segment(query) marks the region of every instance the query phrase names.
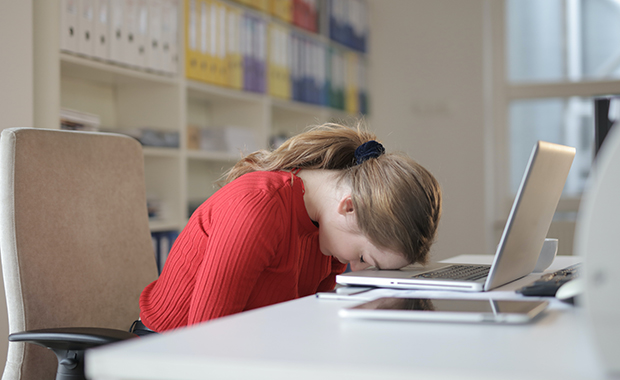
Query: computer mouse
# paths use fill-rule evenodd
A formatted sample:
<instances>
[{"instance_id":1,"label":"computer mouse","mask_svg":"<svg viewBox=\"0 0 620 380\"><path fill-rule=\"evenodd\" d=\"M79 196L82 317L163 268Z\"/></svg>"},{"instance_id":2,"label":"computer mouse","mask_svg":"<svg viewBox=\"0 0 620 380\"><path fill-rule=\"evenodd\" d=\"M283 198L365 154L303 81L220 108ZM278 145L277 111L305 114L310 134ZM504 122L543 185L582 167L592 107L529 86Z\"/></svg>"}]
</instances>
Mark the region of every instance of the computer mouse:
<instances>
[{"instance_id":1,"label":"computer mouse","mask_svg":"<svg viewBox=\"0 0 620 380\"><path fill-rule=\"evenodd\" d=\"M582 278L577 278L567 282L559 287L555 295L556 298L562 301L570 303L574 303L574 298L582 294L584 290L584 283Z\"/></svg>"}]
</instances>

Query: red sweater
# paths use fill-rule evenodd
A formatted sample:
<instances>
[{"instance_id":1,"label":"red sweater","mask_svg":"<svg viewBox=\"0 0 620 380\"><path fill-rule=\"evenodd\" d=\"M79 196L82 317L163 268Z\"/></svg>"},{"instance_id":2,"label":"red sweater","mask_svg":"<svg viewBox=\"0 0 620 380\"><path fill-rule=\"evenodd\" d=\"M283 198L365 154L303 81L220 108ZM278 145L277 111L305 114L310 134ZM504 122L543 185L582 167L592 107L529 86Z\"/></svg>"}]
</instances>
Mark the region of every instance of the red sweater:
<instances>
[{"instance_id":1,"label":"red sweater","mask_svg":"<svg viewBox=\"0 0 620 380\"><path fill-rule=\"evenodd\" d=\"M304 189L302 179L288 172L251 172L224 186L197 209L173 245L160 277L145 288L140 297L141 319L146 326L156 331L163 331L316 293L335 288L335 275L344 272L346 266L320 252L317 228L308 216L303 199Z\"/></svg>"}]
</instances>

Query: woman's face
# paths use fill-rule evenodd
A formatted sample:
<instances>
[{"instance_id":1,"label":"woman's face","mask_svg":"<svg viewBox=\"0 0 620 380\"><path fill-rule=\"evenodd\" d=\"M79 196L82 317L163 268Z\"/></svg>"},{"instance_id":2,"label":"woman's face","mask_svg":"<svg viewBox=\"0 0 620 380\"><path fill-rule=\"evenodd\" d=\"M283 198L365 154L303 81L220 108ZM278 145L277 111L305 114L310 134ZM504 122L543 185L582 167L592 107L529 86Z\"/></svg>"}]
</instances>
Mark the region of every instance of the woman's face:
<instances>
[{"instance_id":1,"label":"woman's face","mask_svg":"<svg viewBox=\"0 0 620 380\"><path fill-rule=\"evenodd\" d=\"M359 231L356 223L347 222L336 225L321 225L319 229L319 242L321 251L324 255L336 257L341 263L350 264L352 271L361 270L373 266L379 269L400 269L408 264L405 258L401 255L395 252L385 249L381 249L373 245L367 237Z\"/></svg>"}]
</instances>

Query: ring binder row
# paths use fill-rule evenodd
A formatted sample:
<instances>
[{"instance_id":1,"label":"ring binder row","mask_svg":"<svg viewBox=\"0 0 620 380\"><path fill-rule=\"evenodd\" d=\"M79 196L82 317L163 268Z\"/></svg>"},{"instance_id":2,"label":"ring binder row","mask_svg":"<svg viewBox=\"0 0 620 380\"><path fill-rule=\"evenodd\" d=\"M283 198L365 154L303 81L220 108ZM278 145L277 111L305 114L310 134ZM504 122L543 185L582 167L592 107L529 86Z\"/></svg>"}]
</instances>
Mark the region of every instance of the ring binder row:
<instances>
[{"instance_id":1,"label":"ring binder row","mask_svg":"<svg viewBox=\"0 0 620 380\"><path fill-rule=\"evenodd\" d=\"M135 68L167 74L176 74L178 70L178 19L179 0L61 0L61 51L67 52Z\"/></svg>"},{"instance_id":2,"label":"ring binder row","mask_svg":"<svg viewBox=\"0 0 620 380\"><path fill-rule=\"evenodd\" d=\"M362 54L329 43L322 39L294 29L287 25L261 17L256 12L248 11L219 0L185 0L185 68L187 78L221 86L260 93L267 93L271 96L335 108L353 113L367 113L366 62ZM259 2L264 7L269 2L252 0L255 8Z\"/></svg>"},{"instance_id":3,"label":"ring binder row","mask_svg":"<svg viewBox=\"0 0 620 380\"><path fill-rule=\"evenodd\" d=\"M284 23L276 22L260 13L220 0L61 0L61 50L67 52L134 68L166 74L176 74L178 70L178 13L183 3L185 14L185 70L188 78L230 88L268 94L276 97L325 106L354 113L367 113L366 69L363 55L345 47L365 52L368 31L366 0L328 0L323 8L328 15L329 37L341 45L331 44L321 37L304 33ZM235 0L247 7L251 7L288 23L313 32L318 30L318 0Z\"/></svg>"},{"instance_id":4,"label":"ring binder row","mask_svg":"<svg viewBox=\"0 0 620 380\"><path fill-rule=\"evenodd\" d=\"M266 13L278 18L283 21L312 32L318 32L318 7L317 0L230 0L246 6L253 8L261 12Z\"/></svg>"},{"instance_id":5,"label":"ring binder row","mask_svg":"<svg viewBox=\"0 0 620 380\"><path fill-rule=\"evenodd\" d=\"M325 4L324 11L328 16L329 38L343 45L361 52L366 52L366 42L368 31L368 8L366 0L248 0L231 0L269 14L298 27L315 33L319 32L319 14L321 13L320 4Z\"/></svg>"},{"instance_id":6,"label":"ring binder row","mask_svg":"<svg viewBox=\"0 0 620 380\"><path fill-rule=\"evenodd\" d=\"M328 6L329 22L329 35L332 40L351 48L365 53L367 49L367 38L369 30L367 2L360 0L329 0Z\"/></svg>"}]
</instances>

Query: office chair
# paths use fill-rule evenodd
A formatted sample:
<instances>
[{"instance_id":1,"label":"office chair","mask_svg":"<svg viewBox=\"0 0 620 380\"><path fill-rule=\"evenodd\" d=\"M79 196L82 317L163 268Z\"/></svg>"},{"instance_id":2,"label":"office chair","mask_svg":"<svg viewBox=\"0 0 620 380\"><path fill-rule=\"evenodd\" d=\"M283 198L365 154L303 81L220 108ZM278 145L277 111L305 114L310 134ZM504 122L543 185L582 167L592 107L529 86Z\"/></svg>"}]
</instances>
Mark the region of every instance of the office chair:
<instances>
[{"instance_id":1,"label":"office chair","mask_svg":"<svg viewBox=\"0 0 620 380\"><path fill-rule=\"evenodd\" d=\"M98 345L135 337L127 331L139 315L138 299L143 288L158 277L148 222L142 149L137 141L129 137L114 134L21 128L2 130L0 141L0 247L10 330L8 353L3 379L84 379L82 359L84 349ZM52 347L53 353L40 346Z\"/></svg>"}]
</instances>

